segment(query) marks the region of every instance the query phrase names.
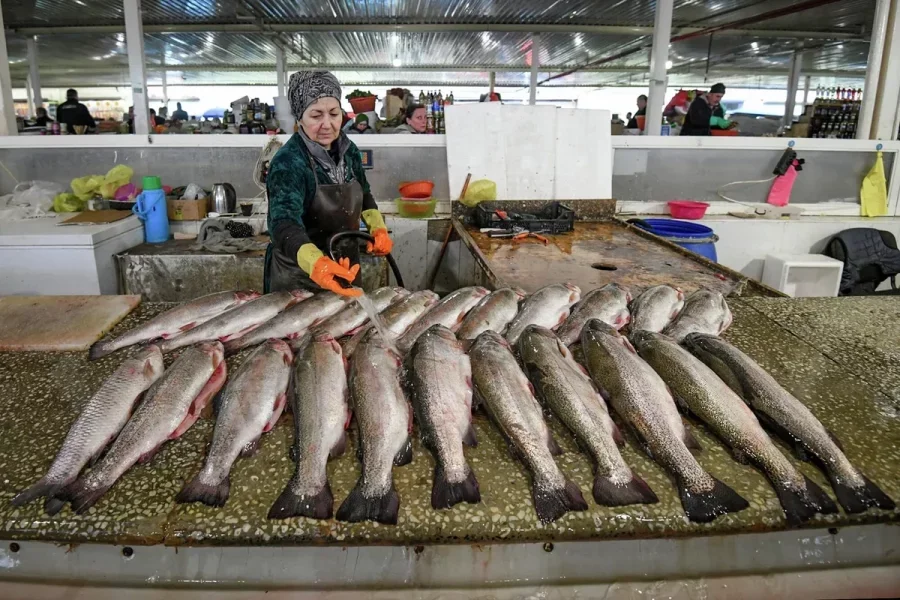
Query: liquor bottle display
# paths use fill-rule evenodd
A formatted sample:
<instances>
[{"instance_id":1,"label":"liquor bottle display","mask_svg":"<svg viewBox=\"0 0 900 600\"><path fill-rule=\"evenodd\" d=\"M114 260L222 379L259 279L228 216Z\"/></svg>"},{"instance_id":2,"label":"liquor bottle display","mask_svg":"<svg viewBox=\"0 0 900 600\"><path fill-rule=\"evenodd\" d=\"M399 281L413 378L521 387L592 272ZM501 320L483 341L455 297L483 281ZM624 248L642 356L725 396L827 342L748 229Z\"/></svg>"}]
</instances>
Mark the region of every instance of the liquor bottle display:
<instances>
[{"instance_id":1,"label":"liquor bottle display","mask_svg":"<svg viewBox=\"0 0 900 600\"><path fill-rule=\"evenodd\" d=\"M808 138L854 139L856 135L858 117L863 93L862 89L843 88L826 88L818 87L810 122Z\"/></svg>"}]
</instances>

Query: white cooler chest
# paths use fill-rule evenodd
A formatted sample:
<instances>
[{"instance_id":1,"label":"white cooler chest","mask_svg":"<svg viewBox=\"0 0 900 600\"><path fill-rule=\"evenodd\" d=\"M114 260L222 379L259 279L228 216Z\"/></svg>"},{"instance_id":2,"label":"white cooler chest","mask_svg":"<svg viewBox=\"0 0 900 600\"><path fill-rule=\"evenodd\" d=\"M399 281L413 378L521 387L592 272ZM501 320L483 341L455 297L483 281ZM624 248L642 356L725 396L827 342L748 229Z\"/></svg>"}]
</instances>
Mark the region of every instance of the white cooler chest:
<instances>
[{"instance_id":1,"label":"white cooler chest","mask_svg":"<svg viewBox=\"0 0 900 600\"><path fill-rule=\"evenodd\" d=\"M766 256L762 282L792 297L834 297L838 295L843 266L841 261L819 254L770 254Z\"/></svg>"}]
</instances>

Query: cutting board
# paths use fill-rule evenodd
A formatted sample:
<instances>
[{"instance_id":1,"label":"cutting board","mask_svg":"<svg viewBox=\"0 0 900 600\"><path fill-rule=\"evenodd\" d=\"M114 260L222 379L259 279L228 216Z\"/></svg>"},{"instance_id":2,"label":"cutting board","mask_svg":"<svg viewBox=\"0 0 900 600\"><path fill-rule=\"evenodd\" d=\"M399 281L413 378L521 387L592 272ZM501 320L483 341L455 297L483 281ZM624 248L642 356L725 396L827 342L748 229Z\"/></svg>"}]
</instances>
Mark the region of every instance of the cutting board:
<instances>
[{"instance_id":1,"label":"cutting board","mask_svg":"<svg viewBox=\"0 0 900 600\"><path fill-rule=\"evenodd\" d=\"M140 295L96 295L92 296L12 296L0 297L0 351L72 351L87 350L90 345L110 330L140 304Z\"/></svg>"}]
</instances>

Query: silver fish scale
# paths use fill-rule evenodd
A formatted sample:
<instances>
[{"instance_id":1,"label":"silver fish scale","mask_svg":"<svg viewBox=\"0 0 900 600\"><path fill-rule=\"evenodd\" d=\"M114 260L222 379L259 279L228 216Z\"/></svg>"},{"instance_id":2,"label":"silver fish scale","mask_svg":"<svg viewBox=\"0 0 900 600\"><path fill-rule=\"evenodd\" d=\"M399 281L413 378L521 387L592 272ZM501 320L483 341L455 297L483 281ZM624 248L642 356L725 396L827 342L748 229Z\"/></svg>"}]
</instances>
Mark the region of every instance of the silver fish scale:
<instances>
[{"instance_id":1,"label":"silver fish scale","mask_svg":"<svg viewBox=\"0 0 900 600\"><path fill-rule=\"evenodd\" d=\"M540 374L540 386L539 395L566 426L590 452L597 466L599 473L607 477L614 483L624 485L633 479L632 471L621 456L613 438L613 424L603 400L587 376L579 368L561 342L552 333L548 335L526 329L519 341L519 354L529 370L536 369Z\"/></svg>"},{"instance_id":2,"label":"silver fish scale","mask_svg":"<svg viewBox=\"0 0 900 600\"><path fill-rule=\"evenodd\" d=\"M617 413L637 431L646 444L655 461L669 471L681 478L693 494L711 491L715 486L715 480L699 464L684 444L685 428L674 402L663 381L643 360L623 344L624 338L617 334L613 335L586 328L582 338L582 348L593 380L609 394L610 401Z\"/></svg>"},{"instance_id":3,"label":"silver fish scale","mask_svg":"<svg viewBox=\"0 0 900 600\"><path fill-rule=\"evenodd\" d=\"M44 479L51 483L63 483L74 479L91 458L103 449L127 422L132 410L134 400L162 376L164 369L162 355L159 349L151 345L125 360L90 399L70 429L54 461Z\"/></svg>"},{"instance_id":4,"label":"silver fish scale","mask_svg":"<svg viewBox=\"0 0 900 600\"><path fill-rule=\"evenodd\" d=\"M166 352L187 346L198 342L216 340L238 333L249 327L263 323L274 317L283 310L293 301L294 297L290 292L274 292L237 307L207 321L203 324L161 344L161 349Z\"/></svg>"},{"instance_id":5,"label":"silver fish scale","mask_svg":"<svg viewBox=\"0 0 900 600\"><path fill-rule=\"evenodd\" d=\"M346 335L368 322L368 315L358 302L351 302L338 312L326 318L314 327L315 332L326 333L336 338ZM411 294L403 288L383 287L366 294L379 313L396 301Z\"/></svg>"},{"instance_id":6,"label":"silver fish scale","mask_svg":"<svg viewBox=\"0 0 900 600\"><path fill-rule=\"evenodd\" d=\"M298 334L303 333L317 321L332 316L346 306L351 299L333 293L329 291L323 291L280 312L261 325L227 344L228 349L234 351L257 344L271 338L276 339L294 337Z\"/></svg>"},{"instance_id":7,"label":"silver fish scale","mask_svg":"<svg viewBox=\"0 0 900 600\"><path fill-rule=\"evenodd\" d=\"M717 335L723 332L730 324L732 320L732 314L722 294L710 290L700 289L688 296L679 315L663 332L679 342L688 334L696 332Z\"/></svg>"},{"instance_id":8,"label":"silver fish scale","mask_svg":"<svg viewBox=\"0 0 900 600\"><path fill-rule=\"evenodd\" d=\"M631 315L631 331L644 330L659 332L666 328L672 320L672 315L680 312L684 305L684 299L679 297L679 291L667 285L658 285L645 290L636 298L632 302L630 307Z\"/></svg>"},{"instance_id":9,"label":"silver fish scale","mask_svg":"<svg viewBox=\"0 0 900 600\"><path fill-rule=\"evenodd\" d=\"M531 392L528 380L519 367L510 349L505 345L499 335L493 332L485 332L479 336L469 353L471 363L473 383L479 396L484 401L493 420L515 447L526 466L534 476L536 487L547 490L563 488L566 483L565 477L555 462L548 448L549 431L543 418L540 406Z\"/></svg>"},{"instance_id":10,"label":"silver fish scale","mask_svg":"<svg viewBox=\"0 0 900 600\"><path fill-rule=\"evenodd\" d=\"M322 490L327 481L326 465L332 450L343 436L349 409L348 402L349 391L344 357L333 340L312 339L295 359L290 398L293 413L297 454L295 472L288 486L296 496L313 497Z\"/></svg>"},{"instance_id":11,"label":"silver fish scale","mask_svg":"<svg viewBox=\"0 0 900 600\"><path fill-rule=\"evenodd\" d=\"M806 490L805 477L789 462L763 430L754 414L747 406L712 370L673 341L657 334L657 338L641 346L640 351L670 387L697 417L709 426L711 430L731 447L759 464L773 482L797 490Z\"/></svg>"},{"instance_id":12,"label":"silver fish scale","mask_svg":"<svg viewBox=\"0 0 900 600\"><path fill-rule=\"evenodd\" d=\"M800 440L836 474L841 482L858 489L866 484L861 473L853 466L831 437L823 425L804 404L785 389L767 372L748 356L722 339L712 336L703 336L701 344L710 345L715 355L726 362L728 367L743 381L742 389L751 391L744 397L754 408L767 415L795 437Z\"/></svg>"},{"instance_id":13,"label":"silver fish scale","mask_svg":"<svg viewBox=\"0 0 900 600\"><path fill-rule=\"evenodd\" d=\"M511 343L515 344L527 325L533 324L552 329L560 323L560 316L567 316L569 308L578 300L578 294L574 300L570 299L573 292L563 284L553 284L540 289L524 300L518 314L510 323L505 336Z\"/></svg>"},{"instance_id":14,"label":"silver fish scale","mask_svg":"<svg viewBox=\"0 0 900 600\"><path fill-rule=\"evenodd\" d=\"M469 385L471 377L471 367L469 358L462 350L450 330L444 328L444 334L435 333L433 329L429 329L417 341L411 350L408 365L412 401L415 409L419 427L426 445L434 454L437 462L442 466L449 482L458 483L466 479L469 472L463 450L462 441L471 424L472 391Z\"/></svg>"},{"instance_id":15,"label":"silver fish scale","mask_svg":"<svg viewBox=\"0 0 900 600\"><path fill-rule=\"evenodd\" d=\"M191 405L212 375L216 366L212 357L205 348L217 347L221 358L221 344L216 342L190 347L185 350L148 392L146 397L102 460L95 466L85 478L86 489L98 489L112 484L143 455L153 450L163 443L185 418Z\"/></svg>"},{"instance_id":16,"label":"silver fish scale","mask_svg":"<svg viewBox=\"0 0 900 600\"><path fill-rule=\"evenodd\" d=\"M518 292L510 288L503 288L493 292L481 300L468 314L461 325L457 333L457 337L462 340L473 340L484 331L491 330L502 334L509 323L518 313L521 296Z\"/></svg>"},{"instance_id":17,"label":"silver fish scale","mask_svg":"<svg viewBox=\"0 0 900 600\"><path fill-rule=\"evenodd\" d=\"M267 343L254 350L230 379L223 393L215 425L212 443L204 465L198 477L199 481L205 484L215 486L225 479L229 473L232 465L244 447L259 437L272 414L276 399L285 392L290 375L290 364L285 363L287 346L282 342L279 344Z\"/></svg>"},{"instance_id":18,"label":"silver fish scale","mask_svg":"<svg viewBox=\"0 0 900 600\"><path fill-rule=\"evenodd\" d=\"M365 498L377 498L386 495L392 486L392 469L394 459L404 447L409 437L410 407L401 388L399 358L386 347L378 335L372 333L357 347L352 363L349 383L353 409L355 414L362 453L361 493Z\"/></svg>"},{"instance_id":19,"label":"silver fish scale","mask_svg":"<svg viewBox=\"0 0 900 600\"><path fill-rule=\"evenodd\" d=\"M618 324L618 320L628 315L628 291L615 284L609 284L585 294L573 309L570 315L558 330L559 339L565 344L569 345L577 341L585 324L591 319L596 318L614 327L621 327L624 323Z\"/></svg>"},{"instance_id":20,"label":"silver fish scale","mask_svg":"<svg viewBox=\"0 0 900 600\"><path fill-rule=\"evenodd\" d=\"M397 341L397 347L402 353L409 350L421 334L434 325L439 324L454 330L458 328L466 314L484 297L490 293L484 287L465 287L457 290L449 294L414 323Z\"/></svg>"}]
</instances>

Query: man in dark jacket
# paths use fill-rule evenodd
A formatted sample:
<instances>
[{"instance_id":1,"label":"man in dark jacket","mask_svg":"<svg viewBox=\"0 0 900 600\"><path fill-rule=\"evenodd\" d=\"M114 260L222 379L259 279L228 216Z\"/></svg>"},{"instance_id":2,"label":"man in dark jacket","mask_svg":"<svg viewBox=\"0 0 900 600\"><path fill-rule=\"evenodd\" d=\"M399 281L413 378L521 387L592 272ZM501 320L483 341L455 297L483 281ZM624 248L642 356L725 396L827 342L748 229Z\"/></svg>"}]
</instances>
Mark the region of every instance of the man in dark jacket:
<instances>
[{"instance_id":1,"label":"man in dark jacket","mask_svg":"<svg viewBox=\"0 0 900 600\"><path fill-rule=\"evenodd\" d=\"M698 95L690 105L680 135L709 136L713 127L721 129L728 129L734 126L733 122L723 118L724 112L720 107L720 102L726 91L724 84L718 83L713 85L708 93Z\"/></svg>"},{"instance_id":2,"label":"man in dark jacket","mask_svg":"<svg viewBox=\"0 0 900 600\"><path fill-rule=\"evenodd\" d=\"M85 126L89 128L95 128L96 124L93 118L90 114L86 106L78 101L78 92L74 89L68 89L66 93L67 100L57 106L57 119L61 125L65 125L68 133L75 134L75 126Z\"/></svg>"},{"instance_id":3,"label":"man in dark jacket","mask_svg":"<svg viewBox=\"0 0 900 600\"><path fill-rule=\"evenodd\" d=\"M633 116L629 118L626 128L631 129L638 129L637 116L646 116L646 107L648 99L646 95L642 94L637 97L637 103L638 109Z\"/></svg>"}]
</instances>

